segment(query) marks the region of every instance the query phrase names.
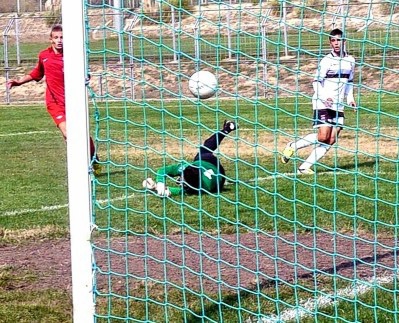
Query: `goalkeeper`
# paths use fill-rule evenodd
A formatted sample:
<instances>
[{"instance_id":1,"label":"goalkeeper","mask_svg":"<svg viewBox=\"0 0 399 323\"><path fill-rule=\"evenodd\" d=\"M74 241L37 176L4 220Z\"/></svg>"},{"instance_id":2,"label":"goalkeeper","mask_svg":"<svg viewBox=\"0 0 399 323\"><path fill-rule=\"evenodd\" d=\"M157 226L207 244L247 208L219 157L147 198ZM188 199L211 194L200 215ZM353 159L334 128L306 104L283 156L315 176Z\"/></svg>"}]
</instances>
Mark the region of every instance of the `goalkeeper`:
<instances>
[{"instance_id":1,"label":"goalkeeper","mask_svg":"<svg viewBox=\"0 0 399 323\"><path fill-rule=\"evenodd\" d=\"M144 188L156 191L160 197L167 197L172 195L189 194L197 194L201 191L213 193L219 192L223 189L225 181L225 170L217 157L213 153L218 147L226 135L238 128L237 124L232 121L225 120L222 129L208 138L200 148L199 152L194 158L193 162L189 163L184 161L182 163L170 165L158 169L156 177L156 183L150 178L146 179L143 183ZM177 187L167 187L166 182L168 177L180 177L175 181L180 185Z\"/></svg>"}]
</instances>

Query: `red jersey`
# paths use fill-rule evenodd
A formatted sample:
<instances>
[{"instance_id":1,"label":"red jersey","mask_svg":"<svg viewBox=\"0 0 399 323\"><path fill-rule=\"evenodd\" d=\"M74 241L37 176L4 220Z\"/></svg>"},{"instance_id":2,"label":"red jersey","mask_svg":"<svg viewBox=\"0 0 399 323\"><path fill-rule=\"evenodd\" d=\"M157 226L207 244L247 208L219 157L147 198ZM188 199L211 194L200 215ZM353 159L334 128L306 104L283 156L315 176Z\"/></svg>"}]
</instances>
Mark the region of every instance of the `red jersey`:
<instances>
[{"instance_id":1,"label":"red jersey","mask_svg":"<svg viewBox=\"0 0 399 323\"><path fill-rule=\"evenodd\" d=\"M64 76L64 70L63 53L56 54L51 46L39 53L38 63L34 69L28 74L36 81L40 81L45 75L47 88L46 89L46 105L49 106L55 104L60 107L65 107L65 99Z\"/></svg>"}]
</instances>

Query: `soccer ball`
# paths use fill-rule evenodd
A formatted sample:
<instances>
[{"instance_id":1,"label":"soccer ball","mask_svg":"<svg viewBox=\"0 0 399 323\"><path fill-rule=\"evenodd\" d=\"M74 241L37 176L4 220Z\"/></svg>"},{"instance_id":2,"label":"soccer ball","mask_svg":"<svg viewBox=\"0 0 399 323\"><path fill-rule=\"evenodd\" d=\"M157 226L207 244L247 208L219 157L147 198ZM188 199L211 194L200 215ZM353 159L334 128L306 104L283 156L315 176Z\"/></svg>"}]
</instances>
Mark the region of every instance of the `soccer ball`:
<instances>
[{"instance_id":1,"label":"soccer ball","mask_svg":"<svg viewBox=\"0 0 399 323\"><path fill-rule=\"evenodd\" d=\"M197 72L192 75L189 80L189 89L193 96L200 99L206 99L212 97L216 93L218 82L215 75L211 72L202 70L202 71Z\"/></svg>"}]
</instances>

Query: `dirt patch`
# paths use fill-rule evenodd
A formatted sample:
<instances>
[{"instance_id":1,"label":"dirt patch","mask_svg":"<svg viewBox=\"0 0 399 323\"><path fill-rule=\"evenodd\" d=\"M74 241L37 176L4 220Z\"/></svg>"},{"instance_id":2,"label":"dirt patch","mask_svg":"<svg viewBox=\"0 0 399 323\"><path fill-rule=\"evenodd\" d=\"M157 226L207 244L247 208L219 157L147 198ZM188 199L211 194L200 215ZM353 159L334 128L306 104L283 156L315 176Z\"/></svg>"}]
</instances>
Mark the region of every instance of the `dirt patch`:
<instances>
[{"instance_id":1,"label":"dirt patch","mask_svg":"<svg viewBox=\"0 0 399 323\"><path fill-rule=\"evenodd\" d=\"M127 240L120 238L108 241L100 240L94 241L95 273L99 290L124 294L128 292L125 284L129 283L131 289L142 286L144 282L168 281L179 286L209 293L216 293L220 289L234 293L240 289L255 289L257 282L262 286L278 281L295 283L297 279L313 280L315 275L328 274L335 275L352 280L369 278L393 272L398 262L394 238L365 236L357 237L328 233L314 232L314 234L290 235L275 236L265 233L248 233L237 235L220 235L216 236L191 234L153 237L128 237ZM28 272L37 276L36 281L24 281L8 286L9 289L30 290L52 288L71 289L70 252L69 239L37 242L16 246L0 246L0 268L10 265L15 273L23 273ZM124 275L131 275L127 281ZM183 276L186 286L182 286Z\"/></svg>"},{"instance_id":2,"label":"dirt patch","mask_svg":"<svg viewBox=\"0 0 399 323\"><path fill-rule=\"evenodd\" d=\"M252 157L256 151L257 156L271 156L283 150L288 141L292 141L294 137L279 136L276 142L275 134L266 131L262 132L258 132L256 138L255 137L252 129L239 129L237 133L233 133L224 139L216 153L232 158L237 157L241 158ZM353 156L360 152L365 155L372 156L377 156L396 157L398 153L398 147L392 144L392 140L398 137L398 130L393 128L384 128L383 131L384 136L381 136L381 131L378 135L371 130L368 134L365 133L357 134L351 131L343 131L338 140L338 145L335 145L333 149L339 156ZM126 156L126 152L130 157L142 157L144 153L148 156L159 156L159 151L165 152L169 155L178 158L182 158L182 156L193 157L197 154L199 145L197 136L189 135L184 135L185 141L178 140L171 137L167 137L161 141L157 137L153 139L147 138L147 143L151 150L147 150L131 148L127 151L126 148L111 148L112 156L117 159ZM312 132L311 127L308 130L297 133L298 136ZM310 149L304 149L299 152L300 155L306 155ZM142 145L142 142L138 142L137 146ZM136 139L132 139L133 143Z\"/></svg>"}]
</instances>

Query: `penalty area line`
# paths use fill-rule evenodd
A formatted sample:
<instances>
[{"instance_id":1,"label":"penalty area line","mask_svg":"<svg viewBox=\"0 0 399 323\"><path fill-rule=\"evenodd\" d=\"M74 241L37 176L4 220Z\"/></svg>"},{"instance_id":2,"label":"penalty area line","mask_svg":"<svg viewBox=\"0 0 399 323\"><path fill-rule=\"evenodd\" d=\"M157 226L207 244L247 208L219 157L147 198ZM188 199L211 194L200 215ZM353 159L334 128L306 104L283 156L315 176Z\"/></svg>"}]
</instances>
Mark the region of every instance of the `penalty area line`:
<instances>
[{"instance_id":1,"label":"penalty area line","mask_svg":"<svg viewBox=\"0 0 399 323\"><path fill-rule=\"evenodd\" d=\"M7 211L0 215L0 217L17 216L27 214L43 212L46 212L58 210L66 208L70 205L68 204L62 204L58 205L48 206L43 206L39 208L33 209L35 208L29 209L23 209L19 210ZM111 202L119 201L131 198L135 196L135 194L132 194L128 196L121 196L113 199L109 199L97 200L96 203L103 204L105 204Z\"/></svg>"},{"instance_id":2,"label":"penalty area line","mask_svg":"<svg viewBox=\"0 0 399 323\"><path fill-rule=\"evenodd\" d=\"M42 134L53 133L57 133L54 131L28 131L30 132L26 132L10 133L6 133L0 134L0 137L5 137L20 136L29 135Z\"/></svg>"},{"instance_id":3,"label":"penalty area line","mask_svg":"<svg viewBox=\"0 0 399 323\"><path fill-rule=\"evenodd\" d=\"M296 178L294 177L303 178L311 178L315 176L326 175L353 175L353 173L347 172L341 172L328 171L324 172L319 172L314 174L316 175L309 175L297 173L279 173L275 174L265 177L261 177L255 178L245 181L239 181L241 182L248 183L261 182L273 179L282 178ZM236 184L236 182L228 181L227 180L226 185L232 185Z\"/></svg>"},{"instance_id":4,"label":"penalty area line","mask_svg":"<svg viewBox=\"0 0 399 323\"><path fill-rule=\"evenodd\" d=\"M0 215L0 217L15 216L34 213L43 212L53 211L69 207L69 204L63 204L61 205L47 206L43 206L39 208L33 209L25 209L19 210L7 211ZM251 179L247 181L239 181L239 183L248 183L261 182L273 179L280 178L285 178L289 177L294 178L296 176L300 178L311 178L315 175L308 175L293 173L279 173L264 177L259 177L255 179ZM122 196L112 199L97 200L96 203L103 204L111 202L118 201L131 198L135 196L135 194L132 194L128 196ZM326 172L322 172L316 173L316 176L324 175L354 175L350 172L340 172L328 171ZM228 186L234 185L238 182L227 181L225 185Z\"/></svg>"},{"instance_id":5,"label":"penalty area line","mask_svg":"<svg viewBox=\"0 0 399 323\"><path fill-rule=\"evenodd\" d=\"M396 274L391 274L389 275L375 276L365 280L354 280L350 287L339 289L335 292L323 295L316 298L309 298L300 302L301 305L283 311L278 315L273 314L271 315L266 315L257 321L257 323L280 323L295 320L302 319L313 316L319 309L335 305L336 307L339 303L343 303L349 299L353 299L365 294L368 292L378 288L383 284L388 284L393 283L397 276Z\"/></svg>"}]
</instances>

